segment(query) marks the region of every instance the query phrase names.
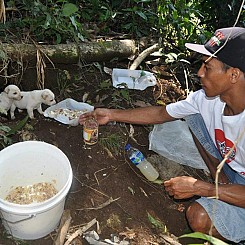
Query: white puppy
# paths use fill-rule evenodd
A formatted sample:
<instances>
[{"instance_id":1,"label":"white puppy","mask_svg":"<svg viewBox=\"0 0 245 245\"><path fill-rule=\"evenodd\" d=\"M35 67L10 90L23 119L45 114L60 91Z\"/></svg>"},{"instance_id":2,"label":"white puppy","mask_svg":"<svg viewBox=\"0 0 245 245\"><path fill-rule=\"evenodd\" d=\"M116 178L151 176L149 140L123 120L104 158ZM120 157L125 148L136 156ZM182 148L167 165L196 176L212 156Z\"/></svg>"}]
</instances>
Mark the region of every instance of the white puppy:
<instances>
[{"instance_id":1,"label":"white puppy","mask_svg":"<svg viewBox=\"0 0 245 245\"><path fill-rule=\"evenodd\" d=\"M14 112L16 108L21 109L19 110L26 109L27 109L28 114L31 119L33 119L34 115L33 110L36 109L41 114L43 114L42 108L41 104L43 103L47 105L52 105L56 103L54 94L51 90L47 89L43 89L45 90L22 91L21 92L22 99L18 101L14 100L11 106L10 112L11 118L11 119L15 119Z\"/></svg>"},{"instance_id":2,"label":"white puppy","mask_svg":"<svg viewBox=\"0 0 245 245\"><path fill-rule=\"evenodd\" d=\"M14 100L21 100L21 92L19 88L15 85L8 85L4 90L4 91L0 93L0 109L7 114L7 112L11 107L12 104Z\"/></svg>"}]
</instances>

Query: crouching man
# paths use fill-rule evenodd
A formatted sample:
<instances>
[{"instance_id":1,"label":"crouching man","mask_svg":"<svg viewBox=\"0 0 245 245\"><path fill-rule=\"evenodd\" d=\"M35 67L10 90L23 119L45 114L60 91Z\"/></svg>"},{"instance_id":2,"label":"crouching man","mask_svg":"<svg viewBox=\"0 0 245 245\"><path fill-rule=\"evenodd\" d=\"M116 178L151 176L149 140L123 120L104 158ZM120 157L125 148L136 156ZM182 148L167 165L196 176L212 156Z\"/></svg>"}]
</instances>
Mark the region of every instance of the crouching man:
<instances>
[{"instance_id":1,"label":"crouching man","mask_svg":"<svg viewBox=\"0 0 245 245\"><path fill-rule=\"evenodd\" d=\"M190 95L187 99L164 106L153 106L141 108L123 110L115 109L99 108L90 113L83 114L80 118L81 125L89 117L95 117L101 125L112 121L116 121L137 124L157 124L184 118L192 132L195 143L214 180L217 167L233 146L233 151L229 155L219 176L218 200L209 197L216 196L215 184L206 182L187 176L176 177L164 182L165 190L176 199L183 199L195 196L201 196L188 209L186 214L190 227L195 231L209 234L211 228L211 235L226 241L239 242L245 240L245 132L245 28L234 27L217 30L212 38L204 45L186 43L186 47L203 55L202 64L198 72L202 88Z\"/></svg>"}]
</instances>

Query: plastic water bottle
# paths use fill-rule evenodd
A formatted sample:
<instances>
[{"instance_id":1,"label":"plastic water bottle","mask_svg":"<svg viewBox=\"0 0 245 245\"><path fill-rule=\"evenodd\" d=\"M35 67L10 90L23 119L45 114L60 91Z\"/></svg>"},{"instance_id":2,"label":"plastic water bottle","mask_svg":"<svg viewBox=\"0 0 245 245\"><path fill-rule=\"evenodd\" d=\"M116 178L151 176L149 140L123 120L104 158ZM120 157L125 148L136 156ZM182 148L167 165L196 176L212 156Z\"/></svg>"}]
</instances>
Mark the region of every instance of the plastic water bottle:
<instances>
[{"instance_id":1,"label":"plastic water bottle","mask_svg":"<svg viewBox=\"0 0 245 245\"><path fill-rule=\"evenodd\" d=\"M133 147L129 144L128 143L125 147L125 149L129 158L133 164L137 166L143 175L150 181L154 181L159 177L159 173L157 171L152 165L144 156L141 151Z\"/></svg>"}]
</instances>

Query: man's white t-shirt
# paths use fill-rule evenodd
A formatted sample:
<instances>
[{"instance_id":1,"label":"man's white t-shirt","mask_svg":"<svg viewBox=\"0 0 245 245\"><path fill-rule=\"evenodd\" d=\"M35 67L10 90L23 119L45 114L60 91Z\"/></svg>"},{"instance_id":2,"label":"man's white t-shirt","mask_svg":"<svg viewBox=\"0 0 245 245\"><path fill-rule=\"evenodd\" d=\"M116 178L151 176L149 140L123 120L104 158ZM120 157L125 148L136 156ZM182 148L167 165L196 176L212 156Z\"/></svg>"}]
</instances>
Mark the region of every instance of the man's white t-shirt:
<instances>
[{"instance_id":1,"label":"man's white t-shirt","mask_svg":"<svg viewBox=\"0 0 245 245\"><path fill-rule=\"evenodd\" d=\"M245 136L243 136L245 128L245 110L241 113L237 115L231 116L224 116L223 114L225 106L225 102L221 101L219 96L211 98L206 97L204 90L201 89L188 96L186 100L181 101L167 105L166 109L169 114L170 115L175 118L182 118L189 115L199 113L201 114L203 118L208 131L214 143L220 152L223 157L228 153L231 147L236 144L235 148L226 162L232 168L239 173L245 176Z\"/></svg>"}]
</instances>

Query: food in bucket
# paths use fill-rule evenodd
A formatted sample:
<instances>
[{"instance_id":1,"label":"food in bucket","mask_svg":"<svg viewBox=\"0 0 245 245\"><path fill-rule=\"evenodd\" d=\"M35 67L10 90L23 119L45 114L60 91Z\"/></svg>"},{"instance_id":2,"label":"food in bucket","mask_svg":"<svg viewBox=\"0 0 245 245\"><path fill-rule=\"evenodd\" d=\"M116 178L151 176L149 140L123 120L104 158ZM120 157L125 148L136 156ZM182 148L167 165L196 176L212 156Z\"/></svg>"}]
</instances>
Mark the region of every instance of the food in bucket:
<instances>
[{"instance_id":1,"label":"food in bucket","mask_svg":"<svg viewBox=\"0 0 245 245\"><path fill-rule=\"evenodd\" d=\"M41 182L36 184L24 186L18 186L11 190L5 199L7 201L12 203L24 205L25 204L37 203L42 202L49 199L58 193L57 192L57 191L52 183L45 182Z\"/></svg>"},{"instance_id":2,"label":"food in bucket","mask_svg":"<svg viewBox=\"0 0 245 245\"><path fill-rule=\"evenodd\" d=\"M64 108L58 108L53 110L52 109L49 113L49 116L53 117L57 117L58 115L62 115L69 118L69 120L71 120L77 118L84 113L88 111L89 110L83 109L85 110L80 110Z\"/></svg>"}]
</instances>

